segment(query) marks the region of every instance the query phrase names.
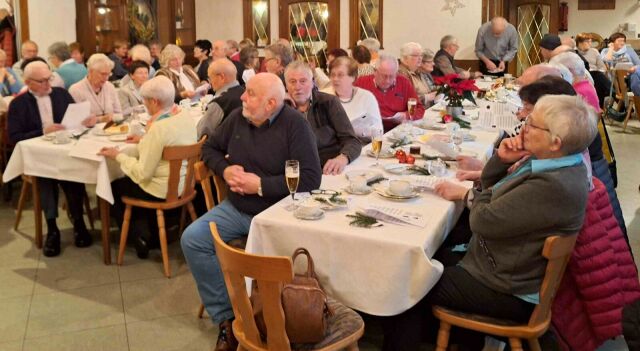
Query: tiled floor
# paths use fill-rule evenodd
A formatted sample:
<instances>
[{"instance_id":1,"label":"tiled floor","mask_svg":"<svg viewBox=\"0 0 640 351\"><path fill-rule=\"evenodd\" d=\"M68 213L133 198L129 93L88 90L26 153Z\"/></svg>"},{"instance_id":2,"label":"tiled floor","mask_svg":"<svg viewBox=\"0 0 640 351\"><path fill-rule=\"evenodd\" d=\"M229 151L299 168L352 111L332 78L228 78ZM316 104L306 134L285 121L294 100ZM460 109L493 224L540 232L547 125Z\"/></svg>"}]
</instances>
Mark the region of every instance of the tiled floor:
<instances>
[{"instance_id":1,"label":"tiled floor","mask_svg":"<svg viewBox=\"0 0 640 351\"><path fill-rule=\"evenodd\" d=\"M159 251L152 252L151 259L144 261L137 259L133 249L127 249L124 266L102 265L102 253L99 241L88 249L78 249L72 246L70 224L60 215L59 226L63 229L63 254L56 258L45 258L33 245L34 225L32 211L26 211L19 231L13 231L14 210L10 204L2 203L0 207L0 338L0 351L32 350L212 350L218 328L207 319L200 320L195 317L199 304L196 288L176 241L169 247L173 276L170 280L163 277ZM610 128L618 163L619 184L618 193L627 223L634 252L640 258L640 193L637 188L640 183L640 166L635 156L640 148L640 124L634 123L624 135L619 128ZM370 324L360 345L362 350L379 350L381 339L379 326ZM600 350L626 350L625 341L618 339L605 344Z\"/></svg>"}]
</instances>

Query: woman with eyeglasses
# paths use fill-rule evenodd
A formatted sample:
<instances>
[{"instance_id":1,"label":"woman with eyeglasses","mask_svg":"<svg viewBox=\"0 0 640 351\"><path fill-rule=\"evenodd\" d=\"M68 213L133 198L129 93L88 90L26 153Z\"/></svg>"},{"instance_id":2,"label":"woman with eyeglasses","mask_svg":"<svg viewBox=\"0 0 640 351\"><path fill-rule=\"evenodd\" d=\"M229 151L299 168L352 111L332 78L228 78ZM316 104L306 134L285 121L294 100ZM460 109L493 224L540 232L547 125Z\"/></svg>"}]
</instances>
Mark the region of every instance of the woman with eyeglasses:
<instances>
[{"instance_id":1,"label":"woman with eyeglasses","mask_svg":"<svg viewBox=\"0 0 640 351\"><path fill-rule=\"evenodd\" d=\"M121 114L122 110L115 87L109 80L114 65L113 61L103 54L93 54L87 62L87 66L88 72L86 77L73 85L69 88L69 92L77 103L80 102L89 101L90 105L90 120L87 126L91 126L99 122L110 122L114 114Z\"/></svg>"},{"instance_id":2,"label":"woman with eyeglasses","mask_svg":"<svg viewBox=\"0 0 640 351\"><path fill-rule=\"evenodd\" d=\"M149 73L150 65L144 61L139 60L133 61L129 67L129 79L127 84L119 88L118 95L124 115L127 115L131 113L134 107L139 106L143 104L143 99L140 93L141 86L149 79Z\"/></svg>"},{"instance_id":3,"label":"woman with eyeglasses","mask_svg":"<svg viewBox=\"0 0 640 351\"><path fill-rule=\"evenodd\" d=\"M420 72L422 62L423 50L420 44L414 42L410 42L403 45L400 51L401 55L398 73L409 79L412 84L421 103L426 107L430 106L430 104L435 98L435 91L431 91L427 81L425 81L423 76Z\"/></svg>"},{"instance_id":4,"label":"woman with eyeglasses","mask_svg":"<svg viewBox=\"0 0 640 351\"><path fill-rule=\"evenodd\" d=\"M520 135L503 140L483 171L480 189L469 189L446 181L436 186L436 192L447 200L462 201L470 208L469 218L471 239L461 260L457 262L452 259L446 265L439 281L421 302L408 311L385 321L385 350L418 350L420 341L422 315L429 313L433 304L463 312L513 321L520 324L527 324L538 301L547 261L541 254L546 239L553 235L569 236L579 232L583 224L589 190L588 172L580 153L590 144L597 132L597 118L592 108L577 96L544 96L538 100ZM484 343L484 335L469 331L461 340L469 349L480 350ZM426 327L437 330L439 323L431 320Z\"/></svg>"}]
</instances>

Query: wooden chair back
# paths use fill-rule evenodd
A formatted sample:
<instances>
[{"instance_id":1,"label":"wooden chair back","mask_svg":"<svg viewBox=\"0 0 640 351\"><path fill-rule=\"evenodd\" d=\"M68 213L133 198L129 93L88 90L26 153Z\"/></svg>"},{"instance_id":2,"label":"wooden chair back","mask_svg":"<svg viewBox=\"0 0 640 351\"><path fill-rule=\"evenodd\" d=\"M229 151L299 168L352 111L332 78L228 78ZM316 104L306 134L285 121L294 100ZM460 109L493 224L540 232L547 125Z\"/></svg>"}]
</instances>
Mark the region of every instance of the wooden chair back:
<instances>
[{"instance_id":1,"label":"wooden chair back","mask_svg":"<svg viewBox=\"0 0 640 351\"><path fill-rule=\"evenodd\" d=\"M221 267L235 316L233 326L234 334L244 349L257 350L291 350L289 340L286 334L284 313L281 303L282 284L290 282L293 278L292 260L288 257L278 256L265 256L253 255L234 248L224 243L219 234L215 223L211 222L210 227L216 251ZM263 313L267 330L267 340L266 344L262 341L255 323L253 309L250 302L245 281L245 276L257 280L263 305Z\"/></svg>"},{"instance_id":2,"label":"wooden chair back","mask_svg":"<svg viewBox=\"0 0 640 351\"><path fill-rule=\"evenodd\" d=\"M629 71L625 70L615 70L614 85L616 93L618 99L622 99L626 104L627 100L628 87L625 81L626 76L628 75Z\"/></svg>"},{"instance_id":3,"label":"wooden chair back","mask_svg":"<svg viewBox=\"0 0 640 351\"><path fill-rule=\"evenodd\" d=\"M577 238L577 234L568 236L554 236L546 238L542 254L548 261L546 268L539 295L540 299L539 303L534 310L528 324L530 328L550 321L551 315L551 309L554 298L562 279L568 262L570 258Z\"/></svg>"},{"instance_id":4,"label":"wooden chair back","mask_svg":"<svg viewBox=\"0 0 640 351\"><path fill-rule=\"evenodd\" d=\"M207 138L205 134L198 143L190 145L178 146L168 146L163 149L162 159L168 161L170 170L169 174L168 187L166 202L171 203L190 196L195 193L195 178L194 165L200 158L202 146ZM181 176L181 170L183 162L187 162L187 172L185 177L183 190L179 194L179 184Z\"/></svg>"},{"instance_id":5,"label":"wooden chair back","mask_svg":"<svg viewBox=\"0 0 640 351\"><path fill-rule=\"evenodd\" d=\"M227 188L226 183L223 177L213 174L213 179L216 190L217 198L218 203L220 203L226 199L227 195Z\"/></svg>"},{"instance_id":6,"label":"wooden chair back","mask_svg":"<svg viewBox=\"0 0 640 351\"><path fill-rule=\"evenodd\" d=\"M197 161L194 165L195 176L197 180L200 184L204 194L207 210L211 210L215 206L212 189L211 178L213 177L213 173L206 165L203 161Z\"/></svg>"}]
</instances>

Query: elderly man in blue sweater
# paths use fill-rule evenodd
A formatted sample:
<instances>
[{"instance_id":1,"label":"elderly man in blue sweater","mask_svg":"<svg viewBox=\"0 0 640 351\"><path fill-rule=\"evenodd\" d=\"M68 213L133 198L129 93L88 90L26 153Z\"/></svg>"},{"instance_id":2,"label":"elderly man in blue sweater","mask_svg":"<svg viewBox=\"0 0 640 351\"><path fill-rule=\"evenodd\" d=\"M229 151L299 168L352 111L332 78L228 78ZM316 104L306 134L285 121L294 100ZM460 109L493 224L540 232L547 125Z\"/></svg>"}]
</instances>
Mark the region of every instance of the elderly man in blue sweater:
<instances>
[{"instance_id":1,"label":"elderly man in blue sweater","mask_svg":"<svg viewBox=\"0 0 640 351\"><path fill-rule=\"evenodd\" d=\"M186 228L182 236L181 245L187 261L198 287L201 299L213 321L219 324L220 332L215 350L234 350L238 347L231 326L234 315L210 233L209 222L215 222L222 238L226 242L246 235L249 231L252 217L289 195L284 173L286 160L298 160L300 167L300 184L298 190L304 192L319 188L321 180L320 162L313 132L309 124L298 111L284 104L285 90L279 77L270 73L261 73L250 79L242 96L243 108L234 110L204 144L202 153L204 162L218 175L223 176L229 188L227 199Z\"/></svg>"}]
</instances>

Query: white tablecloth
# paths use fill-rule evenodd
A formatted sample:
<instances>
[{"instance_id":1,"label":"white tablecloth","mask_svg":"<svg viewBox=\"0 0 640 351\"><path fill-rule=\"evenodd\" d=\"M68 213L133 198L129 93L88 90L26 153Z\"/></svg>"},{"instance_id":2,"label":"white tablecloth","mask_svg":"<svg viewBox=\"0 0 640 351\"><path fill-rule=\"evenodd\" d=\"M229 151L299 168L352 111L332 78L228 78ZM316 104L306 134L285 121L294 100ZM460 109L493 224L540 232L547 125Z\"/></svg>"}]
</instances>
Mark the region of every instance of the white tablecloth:
<instances>
[{"instance_id":1,"label":"white tablecloth","mask_svg":"<svg viewBox=\"0 0 640 351\"><path fill-rule=\"evenodd\" d=\"M428 191L418 198L403 202L391 202L374 193L365 196L349 195L349 209L325 212L324 218L318 221L306 221L297 219L284 208L291 198L286 198L258 215L252 221L246 249L250 253L268 255L291 255L296 247L306 247L311 253L316 265L316 271L327 293L348 306L370 314L385 316L401 313L416 304L437 282L443 270L442 264L431 258L442 243L463 209L462 204L447 201ZM379 228L368 229L349 226L350 219L344 215L355 212L360 206L371 204L386 205L421 213L428 220L425 228L385 224ZM492 145L498 135L494 132L474 132L478 139L471 143L463 143L462 147L478 154L484 160L492 153ZM323 176L321 188L339 190L349 185L344 175L334 176ZM348 166L345 171L368 169L375 159L364 155L368 146L363 149L363 155ZM399 178L381 170L386 178ZM297 270L301 272L305 262L302 258ZM381 160L381 164L398 161L394 159ZM449 176L453 176L455 170L449 170Z\"/></svg>"}]
</instances>

